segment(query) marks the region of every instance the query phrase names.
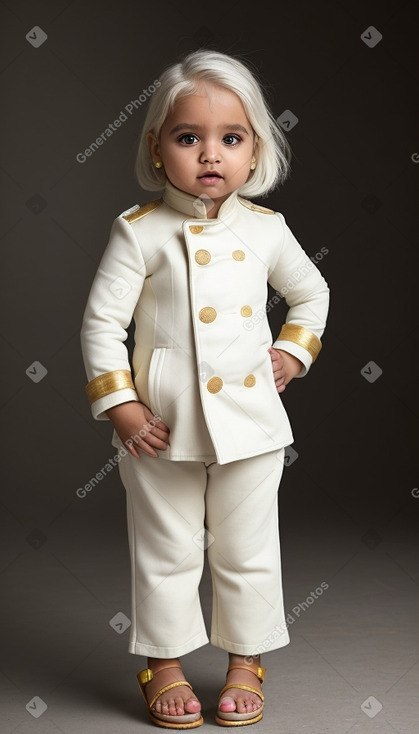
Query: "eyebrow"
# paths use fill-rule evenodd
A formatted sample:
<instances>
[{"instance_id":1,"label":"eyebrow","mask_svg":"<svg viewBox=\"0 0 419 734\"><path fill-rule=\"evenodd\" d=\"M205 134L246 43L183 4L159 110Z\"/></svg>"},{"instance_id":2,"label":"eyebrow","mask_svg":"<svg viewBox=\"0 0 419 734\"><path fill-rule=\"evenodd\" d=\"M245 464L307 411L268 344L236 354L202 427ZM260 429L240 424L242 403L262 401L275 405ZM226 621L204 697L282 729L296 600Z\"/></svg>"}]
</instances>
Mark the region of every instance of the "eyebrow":
<instances>
[{"instance_id":1,"label":"eyebrow","mask_svg":"<svg viewBox=\"0 0 419 734\"><path fill-rule=\"evenodd\" d=\"M193 123L180 123L170 130L169 134L173 134L183 130L189 130L200 131L204 129L204 127L200 125ZM243 126L239 124L224 124L219 126L220 129L225 129L234 132L240 132L244 134L249 135L248 130Z\"/></svg>"}]
</instances>

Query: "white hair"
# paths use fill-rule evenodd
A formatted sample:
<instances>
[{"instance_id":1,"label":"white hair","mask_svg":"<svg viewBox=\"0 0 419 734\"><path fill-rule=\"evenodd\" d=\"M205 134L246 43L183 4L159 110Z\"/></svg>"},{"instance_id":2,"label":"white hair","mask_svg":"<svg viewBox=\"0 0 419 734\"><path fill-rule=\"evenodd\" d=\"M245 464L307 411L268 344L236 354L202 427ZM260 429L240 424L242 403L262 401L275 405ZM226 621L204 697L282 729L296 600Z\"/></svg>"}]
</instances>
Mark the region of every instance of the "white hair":
<instances>
[{"instance_id":1,"label":"white hair","mask_svg":"<svg viewBox=\"0 0 419 734\"><path fill-rule=\"evenodd\" d=\"M290 169L291 150L287 141L270 110L254 73L238 59L216 51L202 49L188 54L182 61L167 68L159 78L160 84L151 99L140 137L136 165L136 174L140 185L144 190L153 191L163 190L167 179L164 169L156 169L153 164L145 136L150 132L158 139L165 120L178 98L194 94L202 81L221 86L236 93L240 99L255 134L258 147L256 169L250 173L249 179L237 192L244 197L265 196L286 178Z\"/></svg>"}]
</instances>

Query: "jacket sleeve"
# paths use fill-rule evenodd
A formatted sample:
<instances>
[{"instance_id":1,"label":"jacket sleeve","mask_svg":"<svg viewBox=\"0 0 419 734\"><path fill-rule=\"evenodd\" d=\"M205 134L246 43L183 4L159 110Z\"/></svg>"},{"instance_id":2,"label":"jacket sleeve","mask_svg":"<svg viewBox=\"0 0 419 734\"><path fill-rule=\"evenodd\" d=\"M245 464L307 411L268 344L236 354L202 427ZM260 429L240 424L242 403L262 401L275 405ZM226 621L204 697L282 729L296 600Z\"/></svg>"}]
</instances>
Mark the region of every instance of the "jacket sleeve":
<instances>
[{"instance_id":1,"label":"jacket sleeve","mask_svg":"<svg viewBox=\"0 0 419 734\"><path fill-rule=\"evenodd\" d=\"M321 273L302 248L286 223L283 214L275 213L281 221L282 229L282 242L278 258L268 277L269 284L284 297L289 308L286 318L286 322L283 326L278 337L273 344L274 348L286 351L298 358L305 365L296 377L301 377L305 375L316 358L322 346L320 339L325 327L329 304L329 288Z\"/></svg>"},{"instance_id":2,"label":"jacket sleeve","mask_svg":"<svg viewBox=\"0 0 419 734\"><path fill-rule=\"evenodd\" d=\"M131 227L121 215L113 223L109 241L101 260L90 291L83 317L80 337L84 364L88 381L86 391L91 407L93 417L98 420L109 420L105 411L118 404L129 401L140 401L132 379L128 352L124 342L127 337L127 329L130 323L144 283L146 270L140 247Z\"/></svg>"}]
</instances>

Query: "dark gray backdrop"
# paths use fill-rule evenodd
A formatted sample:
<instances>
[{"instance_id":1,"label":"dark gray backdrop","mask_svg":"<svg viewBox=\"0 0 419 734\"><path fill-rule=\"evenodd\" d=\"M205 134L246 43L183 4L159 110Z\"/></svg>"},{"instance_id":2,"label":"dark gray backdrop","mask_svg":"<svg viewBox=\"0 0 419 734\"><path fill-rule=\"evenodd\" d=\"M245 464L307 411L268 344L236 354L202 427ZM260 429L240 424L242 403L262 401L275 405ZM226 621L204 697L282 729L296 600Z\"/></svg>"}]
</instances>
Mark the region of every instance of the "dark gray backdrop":
<instances>
[{"instance_id":1,"label":"dark gray backdrop","mask_svg":"<svg viewBox=\"0 0 419 734\"><path fill-rule=\"evenodd\" d=\"M392 0L296 1L255 4L240 2L185 3L178 0L101 2L8 0L1 3L3 49L0 80L2 104L2 314L0 334L2 349L1 414L3 429L1 560L5 643L0 665L8 712L1 731L73 731L71 723L59 719L60 696L65 699L66 684L79 674L84 689L93 687L87 661L105 649L98 667L111 666L114 657L132 673L137 661L125 653L127 632L108 623L118 613L129 615L129 575L124 493L116 469L83 499L76 494L113 456L110 423L93 422L84 389L86 383L79 343L80 324L89 289L115 216L126 208L156 197L140 190L132 173L138 137L148 102L127 109L177 55L202 46L244 56L260 70L275 116L295 121L284 125L293 151L292 174L285 186L260 202L282 212L298 240L318 265L331 287L331 309L322 352L306 379L292 382L283 397L296 437L284 475L280 496L285 598L289 610L323 580L330 588L317 605L317 625L327 611L338 619L356 593L351 582L361 574L365 583L359 622L373 634L378 618L369 614L369 604L392 608L406 643L381 695L417 665L412 606L418 587L417 544L418 487L417 446L418 394L417 390L418 286L417 207L419 160L416 99L418 78L415 3ZM127 117L97 151L82 163L76 159L124 110ZM268 314L276 336L285 312L280 305ZM41 720L33 715L43 708L36 696L49 705ZM323 650L321 654L336 669L339 663ZM360 693L359 703L371 692L367 685ZM203 595L207 612L211 601L207 589Z\"/></svg>"}]
</instances>

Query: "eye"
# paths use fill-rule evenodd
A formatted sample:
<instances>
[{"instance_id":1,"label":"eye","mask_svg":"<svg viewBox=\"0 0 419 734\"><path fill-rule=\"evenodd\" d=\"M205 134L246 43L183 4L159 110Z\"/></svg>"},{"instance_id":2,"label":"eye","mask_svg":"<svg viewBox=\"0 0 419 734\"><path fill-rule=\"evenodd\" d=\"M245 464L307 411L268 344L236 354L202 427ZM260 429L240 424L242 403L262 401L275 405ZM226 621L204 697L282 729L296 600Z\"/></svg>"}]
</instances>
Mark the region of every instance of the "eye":
<instances>
[{"instance_id":1,"label":"eye","mask_svg":"<svg viewBox=\"0 0 419 734\"><path fill-rule=\"evenodd\" d=\"M239 142L241 141L241 140L240 136L233 134L228 134L224 136L223 141L226 144L230 146L235 145Z\"/></svg>"},{"instance_id":2,"label":"eye","mask_svg":"<svg viewBox=\"0 0 419 734\"><path fill-rule=\"evenodd\" d=\"M198 139L196 135L191 133L186 133L188 134L184 134L178 138L178 141L186 145L191 145L195 143Z\"/></svg>"}]
</instances>

